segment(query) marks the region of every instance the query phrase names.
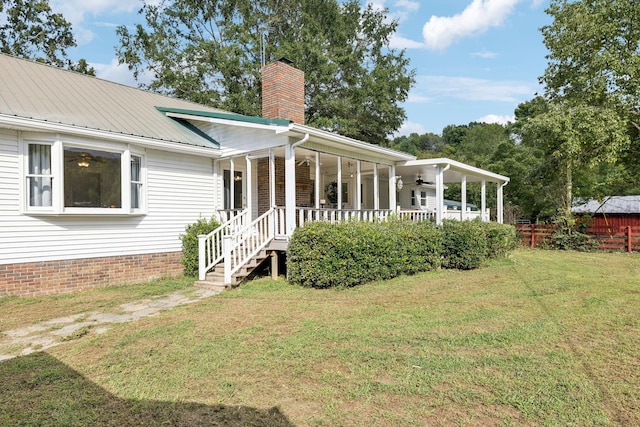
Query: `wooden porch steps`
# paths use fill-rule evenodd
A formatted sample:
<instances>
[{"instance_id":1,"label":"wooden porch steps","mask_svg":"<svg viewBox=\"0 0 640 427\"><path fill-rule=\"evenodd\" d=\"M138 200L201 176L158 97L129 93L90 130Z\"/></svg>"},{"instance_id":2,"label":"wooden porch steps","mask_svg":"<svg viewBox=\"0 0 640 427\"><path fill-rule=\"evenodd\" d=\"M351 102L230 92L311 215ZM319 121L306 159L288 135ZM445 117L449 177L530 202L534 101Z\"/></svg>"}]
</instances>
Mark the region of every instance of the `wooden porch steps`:
<instances>
[{"instance_id":1,"label":"wooden porch steps","mask_svg":"<svg viewBox=\"0 0 640 427\"><path fill-rule=\"evenodd\" d=\"M232 276L232 284L224 284L224 262L217 264L214 269L206 274L205 280L201 281L196 281L195 285L199 287L215 290L222 291L228 288L232 288L237 286L253 272L258 267L266 260L270 257L272 250L262 250Z\"/></svg>"}]
</instances>

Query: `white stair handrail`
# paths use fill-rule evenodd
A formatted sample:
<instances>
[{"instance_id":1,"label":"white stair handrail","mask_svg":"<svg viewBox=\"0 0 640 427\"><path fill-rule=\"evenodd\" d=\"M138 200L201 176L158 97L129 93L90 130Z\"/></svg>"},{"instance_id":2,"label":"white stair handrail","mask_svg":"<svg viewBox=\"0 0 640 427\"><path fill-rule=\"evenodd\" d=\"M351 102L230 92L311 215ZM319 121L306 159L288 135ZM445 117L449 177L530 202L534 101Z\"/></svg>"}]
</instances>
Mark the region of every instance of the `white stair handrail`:
<instances>
[{"instance_id":1,"label":"white stair handrail","mask_svg":"<svg viewBox=\"0 0 640 427\"><path fill-rule=\"evenodd\" d=\"M209 234L198 236L199 264L199 280L205 280L207 272L223 259L224 254L223 249L223 239L225 235L234 234L238 230L242 229L243 225L246 224L249 212L245 208L242 212L225 222Z\"/></svg>"},{"instance_id":2,"label":"white stair handrail","mask_svg":"<svg viewBox=\"0 0 640 427\"><path fill-rule=\"evenodd\" d=\"M272 208L252 222L234 233L224 236L223 243L224 265L224 284L231 284L233 275L243 267L273 240L275 233L275 210Z\"/></svg>"}]
</instances>

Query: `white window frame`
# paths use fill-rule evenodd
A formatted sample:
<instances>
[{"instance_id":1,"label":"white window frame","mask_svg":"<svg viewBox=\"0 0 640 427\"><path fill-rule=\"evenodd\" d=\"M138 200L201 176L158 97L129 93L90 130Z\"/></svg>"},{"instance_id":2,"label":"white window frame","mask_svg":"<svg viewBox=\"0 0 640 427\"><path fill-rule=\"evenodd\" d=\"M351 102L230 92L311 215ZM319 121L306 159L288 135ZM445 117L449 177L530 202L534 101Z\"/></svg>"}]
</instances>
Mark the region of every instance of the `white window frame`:
<instances>
[{"instance_id":1,"label":"white window frame","mask_svg":"<svg viewBox=\"0 0 640 427\"><path fill-rule=\"evenodd\" d=\"M410 197L411 195L411 208L423 210L428 208L428 192L422 188L418 187L415 187L411 189Z\"/></svg>"},{"instance_id":2,"label":"white window frame","mask_svg":"<svg viewBox=\"0 0 640 427\"><path fill-rule=\"evenodd\" d=\"M92 216L143 215L147 213L146 155L142 149L135 149L126 144L110 143L94 140L87 140L58 135L33 135L24 133L21 138L21 187L22 213L32 215L83 215ZM121 169L121 208L82 207L64 207L64 151L65 147L79 148L116 153L120 153ZM52 200L51 206L30 206L29 183L29 177L34 175L29 173L29 144L42 145L47 145L51 147L51 182ZM131 156L139 157L141 161L140 180L136 182L141 188L138 208L133 208L131 201Z\"/></svg>"}]
</instances>

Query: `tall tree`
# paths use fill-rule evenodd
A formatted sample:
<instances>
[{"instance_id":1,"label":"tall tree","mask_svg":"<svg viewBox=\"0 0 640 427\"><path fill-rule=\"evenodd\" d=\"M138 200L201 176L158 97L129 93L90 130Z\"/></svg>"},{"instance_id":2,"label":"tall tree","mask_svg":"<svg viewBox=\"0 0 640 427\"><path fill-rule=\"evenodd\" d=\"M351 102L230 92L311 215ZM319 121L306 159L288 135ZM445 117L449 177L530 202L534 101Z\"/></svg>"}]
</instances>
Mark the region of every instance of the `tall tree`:
<instances>
[{"instance_id":1,"label":"tall tree","mask_svg":"<svg viewBox=\"0 0 640 427\"><path fill-rule=\"evenodd\" d=\"M640 3L636 0L583 0L579 1L553 0L546 12L553 17L553 23L542 28L545 46L549 49L547 69L541 79L546 88L546 93L552 102L561 100L565 103L569 100L595 106L612 108L627 116L631 124L640 131Z\"/></svg>"},{"instance_id":2,"label":"tall tree","mask_svg":"<svg viewBox=\"0 0 640 427\"><path fill-rule=\"evenodd\" d=\"M83 59L75 63L67 58L67 49L76 46L72 31L71 24L59 13L54 13L49 5L48 0L0 0L0 51L6 54L42 62L62 68L69 68L86 74L95 75L95 70Z\"/></svg>"},{"instance_id":3,"label":"tall tree","mask_svg":"<svg viewBox=\"0 0 640 427\"><path fill-rule=\"evenodd\" d=\"M559 219L571 223L571 209L573 198L573 181L576 171L592 170L602 162L613 164L618 158L619 153L627 146L629 140L625 123L615 111L610 109L579 104L571 106L553 103L548 111L530 118L522 129L527 140L532 142L545 156L544 168L557 184L555 188L559 190L556 194L560 215Z\"/></svg>"},{"instance_id":4,"label":"tall tree","mask_svg":"<svg viewBox=\"0 0 640 427\"><path fill-rule=\"evenodd\" d=\"M158 5L145 4L140 12L145 21L131 30L123 26L117 28L121 43L117 50L119 61L128 65L136 77L150 70L153 80L146 87L152 90L248 115L260 115L261 62L286 57L306 73L306 120L308 124L374 143L381 143L402 124L406 114L399 104L407 99L408 92L414 82L414 71L408 69L409 61L404 52L389 48L389 41L397 26L397 22L389 22L387 13L369 6L362 8L358 0L348 0L340 3L336 0L207 0L165 1Z\"/></svg>"},{"instance_id":5,"label":"tall tree","mask_svg":"<svg viewBox=\"0 0 640 427\"><path fill-rule=\"evenodd\" d=\"M582 0L578 1L552 0L547 13L553 17L553 23L542 28L545 44L549 51L549 64L540 81L545 84L546 96L551 106L549 111L532 119L527 133L542 138L556 138L542 142L551 161L547 165L559 162L563 171L564 200L562 210L567 217L571 201L565 199L573 195L572 186L575 173L601 171L600 182L616 182L605 174L613 170L619 176L628 176L627 172L637 170L637 164L640 159L640 33L640 3L636 0ZM639 172L634 172L635 177L640 178Z\"/></svg>"}]
</instances>

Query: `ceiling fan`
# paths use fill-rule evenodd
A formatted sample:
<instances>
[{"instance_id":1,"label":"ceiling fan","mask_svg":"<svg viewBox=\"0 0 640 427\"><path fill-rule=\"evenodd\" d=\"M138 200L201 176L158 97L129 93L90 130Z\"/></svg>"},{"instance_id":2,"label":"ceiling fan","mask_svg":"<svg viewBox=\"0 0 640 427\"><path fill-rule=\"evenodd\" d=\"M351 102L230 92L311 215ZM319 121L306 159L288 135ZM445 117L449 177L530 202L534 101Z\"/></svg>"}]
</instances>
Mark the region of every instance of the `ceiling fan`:
<instances>
[{"instance_id":1,"label":"ceiling fan","mask_svg":"<svg viewBox=\"0 0 640 427\"><path fill-rule=\"evenodd\" d=\"M76 163L78 167L84 168L88 168L92 163L98 162L102 162L104 161L98 158L88 152L79 152L78 154L67 159L67 162ZM65 156L66 158L66 153Z\"/></svg>"},{"instance_id":2,"label":"ceiling fan","mask_svg":"<svg viewBox=\"0 0 640 427\"><path fill-rule=\"evenodd\" d=\"M418 180L417 178L416 183L417 185L421 185L425 182L421 179L421 175L419 173L418 175Z\"/></svg>"}]
</instances>

